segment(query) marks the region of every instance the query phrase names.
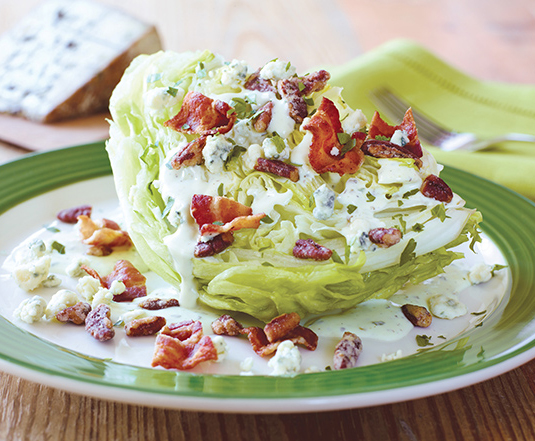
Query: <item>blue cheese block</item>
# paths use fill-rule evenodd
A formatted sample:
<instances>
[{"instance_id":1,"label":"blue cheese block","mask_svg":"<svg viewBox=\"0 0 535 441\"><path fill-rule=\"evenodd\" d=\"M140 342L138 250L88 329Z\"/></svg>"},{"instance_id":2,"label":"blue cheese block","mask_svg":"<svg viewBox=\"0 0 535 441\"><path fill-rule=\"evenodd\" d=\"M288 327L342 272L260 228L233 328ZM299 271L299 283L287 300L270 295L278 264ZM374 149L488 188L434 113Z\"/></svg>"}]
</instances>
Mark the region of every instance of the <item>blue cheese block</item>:
<instances>
[{"instance_id":1,"label":"blue cheese block","mask_svg":"<svg viewBox=\"0 0 535 441\"><path fill-rule=\"evenodd\" d=\"M107 109L110 96L128 64L139 54L156 52L161 49L160 39L155 28L119 11L89 0L49 0L27 16L12 29L0 37L0 112L21 116L39 122L51 122L93 114Z\"/></svg>"}]
</instances>

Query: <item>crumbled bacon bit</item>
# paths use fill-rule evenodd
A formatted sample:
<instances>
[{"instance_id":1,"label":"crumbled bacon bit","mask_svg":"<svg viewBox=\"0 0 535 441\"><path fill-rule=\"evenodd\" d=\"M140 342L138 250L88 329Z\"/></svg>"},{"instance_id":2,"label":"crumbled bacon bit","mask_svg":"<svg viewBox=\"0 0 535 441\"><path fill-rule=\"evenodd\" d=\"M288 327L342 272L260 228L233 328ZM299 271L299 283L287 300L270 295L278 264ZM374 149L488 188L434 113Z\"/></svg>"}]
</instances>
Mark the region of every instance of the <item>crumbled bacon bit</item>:
<instances>
[{"instance_id":1,"label":"crumbled bacon bit","mask_svg":"<svg viewBox=\"0 0 535 441\"><path fill-rule=\"evenodd\" d=\"M107 219L103 219L99 221L94 221L85 215L79 215L78 220L77 227L83 240L82 241L84 244L91 245L88 254L98 256L110 255L114 248L124 247L128 247L132 246L132 242L127 232L120 229L119 225L114 221Z\"/></svg>"},{"instance_id":2,"label":"crumbled bacon bit","mask_svg":"<svg viewBox=\"0 0 535 441\"><path fill-rule=\"evenodd\" d=\"M236 217L232 221L228 222L223 225L213 224L204 224L200 229L201 236L213 236L217 234L220 235L243 229L249 228L256 229L260 226L260 222L265 216L264 212L254 215Z\"/></svg>"},{"instance_id":3,"label":"crumbled bacon bit","mask_svg":"<svg viewBox=\"0 0 535 441\"><path fill-rule=\"evenodd\" d=\"M212 322L211 327L213 331L217 335L236 336L240 335L243 326L233 318L229 315L226 314L221 316L217 319Z\"/></svg>"},{"instance_id":4,"label":"crumbled bacon bit","mask_svg":"<svg viewBox=\"0 0 535 441\"><path fill-rule=\"evenodd\" d=\"M249 76L246 81L244 85L245 89L258 91L263 92L276 92L276 89L270 81L266 79L260 77L260 69Z\"/></svg>"},{"instance_id":5,"label":"crumbled bacon bit","mask_svg":"<svg viewBox=\"0 0 535 441\"><path fill-rule=\"evenodd\" d=\"M103 342L112 339L115 334L115 330L113 329L113 325L110 319L111 311L108 305L103 304L99 304L96 308L89 312L85 320L85 330L96 339Z\"/></svg>"},{"instance_id":6,"label":"crumbled bacon bit","mask_svg":"<svg viewBox=\"0 0 535 441\"><path fill-rule=\"evenodd\" d=\"M186 94L181 108L177 115L164 123L164 126L169 127L179 132L191 134L195 133L201 135L214 135L218 133L223 134L231 130L235 122L237 117L235 113L231 112L232 108L225 102L218 100L214 100L198 92L191 91Z\"/></svg>"},{"instance_id":7,"label":"crumbled bacon bit","mask_svg":"<svg viewBox=\"0 0 535 441\"><path fill-rule=\"evenodd\" d=\"M374 139L378 136L383 136L391 138L396 130L401 130L406 132L409 139L409 142L403 147L416 157L421 158L423 154L411 108L408 108L400 125L395 126L391 126L384 121L380 116L378 112L375 113L370 124L368 135L368 139Z\"/></svg>"},{"instance_id":8,"label":"crumbled bacon bit","mask_svg":"<svg viewBox=\"0 0 535 441\"><path fill-rule=\"evenodd\" d=\"M291 340L295 344L303 346L307 349L312 351L316 349L318 341L318 336L313 331L308 328L299 325L289 332L284 336L284 340Z\"/></svg>"},{"instance_id":9,"label":"crumbled bacon bit","mask_svg":"<svg viewBox=\"0 0 535 441\"><path fill-rule=\"evenodd\" d=\"M254 169L258 171L272 173L278 176L290 179L291 181L296 182L299 180L299 172L298 168L292 165L282 162L284 161L261 158L261 157L257 159L257 163L255 164Z\"/></svg>"},{"instance_id":10,"label":"crumbled bacon bit","mask_svg":"<svg viewBox=\"0 0 535 441\"><path fill-rule=\"evenodd\" d=\"M335 349L333 360L333 369L336 370L356 367L357 360L362 351L362 341L358 336L350 332L345 332L342 338Z\"/></svg>"},{"instance_id":11,"label":"crumbled bacon bit","mask_svg":"<svg viewBox=\"0 0 535 441\"><path fill-rule=\"evenodd\" d=\"M166 318L159 316L152 316L134 320L130 322L125 325L125 329L126 335L131 337L140 336L147 336L156 334L159 331L166 325Z\"/></svg>"},{"instance_id":12,"label":"crumbled bacon bit","mask_svg":"<svg viewBox=\"0 0 535 441\"><path fill-rule=\"evenodd\" d=\"M98 280L103 288L106 288L106 285L104 281L100 276L97 271L92 268L91 268L86 265L81 265L80 268L85 271L88 275Z\"/></svg>"},{"instance_id":13,"label":"crumbled bacon bit","mask_svg":"<svg viewBox=\"0 0 535 441\"><path fill-rule=\"evenodd\" d=\"M302 259L313 259L319 261L327 260L331 258L332 254L332 250L326 247L320 245L311 239L298 239L293 249L293 253L294 257Z\"/></svg>"},{"instance_id":14,"label":"crumbled bacon bit","mask_svg":"<svg viewBox=\"0 0 535 441\"><path fill-rule=\"evenodd\" d=\"M435 199L437 201L449 203L453 198L453 193L450 187L439 177L432 174L427 176L423 183L421 188L421 192L424 196Z\"/></svg>"},{"instance_id":15,"label":"crumbled bacon bit","mask_svg":"<svg viewBox=\"0 0 535 441\"><path fill-rule=\"evenodd\" d=\"M256 131L261 133L266 131L272 119L273 103L272 101L268 101L267 103L263 105L260 109L258 109L259 114L253 121L253 126Z\"/></svg>"},{"instance_id":16,"label":"crumbled bacon bit","mask_svg":"<svg viewBox=\"0 0 535 441\"><path fill-rule=\"evenodd\" d=\"M71 208L62 210L57 214L57 218L64 223L68 223L75 224L79 215L84 215L90 218L92 210L92 205L81 205Z\"/></svg>"},{"instance_id":17,"label":"crumbled bacon bit","mask_svg":"<svg viewBox=\"0 0 535 441\"><path fill-rule=\"evenodd\" d=\"M120 260L115 263L113 271L103 279L106 286L109 289L114 281L119 281L123 282L126 288L124 292L113 296L113 300L117 302L131 301L135 298L143 297L147 295L146 281L146 277L127 260Z\"/></svg>"},{"instance_id":18,"label":"crumbled bacon bit","mask_svg":"<svg viewBox=\"0 0 535 441\"><path fill-rule=\"evenodd\" d=\"M250 327L242 329L241 333L247 335L253 349L256 353L262 357L269 355L275 352L277 348L281 341L271 342L268 340L263 329L258 327Z\"/></svg>"},{"instance_id":19,"label":"crumbled bacon bit","mask_svg":"<svg viewBox=\"0 0 535 441\"><path fill-rule=\"evenodd\" d=\"M84 324L88 314L91 310L91 305L87 303L83 302L79 302L74 305L66 308L60 311L56 315L56 319L59 321L64 323L71 322L77 325Z\"/></svg>"},{"instance_id":20,"label":"crumbled bacon bit","mask_svg":"<svg viewBox=\"0 0 535 441\"><path fill-rule=\"evenodd\" d=\"M432 322L432 316L428 310L424 307L410 304L406 304L401 307L401 310L405 316L414 326L421 327L429 327Z\"/></svg>"},{"instance_id":21,"label":"crumbled bacon bit","mask_svg":"<svg viewBox=\"0 0 535 441\"><path fill-rule=\"evenodd\" d=\"M409 150L396 144L387 141L381 140L369 139L364 142L362 146L362 151L367 155L379 158L404 158L413 159L418 168L422 167L422 160Z\"/></svg>"},{"instance_id":22,"label":"crumbled bacon bit","mask_svg":"<svg viewBox=\"0 0 535 441\"><path fill-rule=\"evenodd\" d=\"M174 155L170 162L171 167L176 170L178 170L183 166L189 166L200 165L203 161L203 157L202 152L206 144L207 136L202 136L190 142L183 147L178 153Z\"/></svg>"},{"instance_id":23,"label":"crumbled bacon bit","mask_svg":"<svg viewBox=\"0 0 535 441\"><path fill-rule=\"evenodd\" d=\"M369 231L368 234L370 241L380 246L381 247L388 248L396 244L401 240L402 234L400 230L396 228L376 228Z\"/></svg>"},{"instance_id":24,"label":"crumbled bacon bit","mask_svg":"<svg viewBox=\"0 0 535 441\"><path fill-rule=\"evenodd\" d=\"M234 239L233 235L230 231L226 233L220 234L205 242L199 241L196 245L194 251L194 257L200 258L207 257L217 254L223 251L227 248L233 243Z\"/></svg>"},{"instance_id":25,"label":"crumbled bacon bit","mask_svg":"<svg viewBox=\"0 0 535 441\"><path fill-rule=\"evenodd\" d=\"M159 310L168 308L172 307L176 307L180 306L179 301L174 298L167 299L153 298L147 298L139 303L139 307L144 309L151 310Z\"/></svg>"},{"instance_id":26,"label":"crumbled bacon bit","mask_svg":"<svg viewBox=\"0 0 535 441\"><path fill-rule=\"evenodd\" d=\"M343 131L338 110L332 101L324 97L317 111L307 124L302 128L311 132L313 136L313 140L310 149L308 157L312 168L318 173L332 172L337 173L341 176L348 173L352 174L358 171L364 159L364 155L361 150L361 146L364 141L365 135L359 132L355 132L351 137L355 142L355 146L348 151L342 154L344 147L339 140L339 136Z\"/></svg>"},{"instance_id":27,"label":"crumbled bacon bit","mask_svg":"<svg viewBox=\"0 0 535 441\"><path fill-rule=\"evenodd\" d=\"M201 322L191 320L185 322L164 326L161 332L156 339L155 350L152 362L153 367L160 366L167 369L177 369L181 370L190 369L196 366L203 361L218 360L217 352L210 337L203 335Z\"/></svg>"},{"instance_id":28,"label":"crumbled bacon bit","mask_svg":"<svg viewBox=\"0 0 535 441\"><path fill-rule=\"evenodd\" d=\"M264 331L269 342L273 342L281 339L292 330L299 325L300 319L300 315L294 312L289 314L283 314L273 319L264 327Z\"/></svg>"}]
</instances>

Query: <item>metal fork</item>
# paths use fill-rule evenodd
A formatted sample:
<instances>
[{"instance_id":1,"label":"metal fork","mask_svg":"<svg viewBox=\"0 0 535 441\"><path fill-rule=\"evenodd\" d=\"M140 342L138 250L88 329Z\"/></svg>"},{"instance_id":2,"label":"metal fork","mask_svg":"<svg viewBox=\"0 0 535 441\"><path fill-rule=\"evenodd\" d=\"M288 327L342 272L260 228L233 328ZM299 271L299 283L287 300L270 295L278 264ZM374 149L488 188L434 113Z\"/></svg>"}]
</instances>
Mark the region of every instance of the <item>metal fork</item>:
<instances>
[{"instance_id":1,"label":"metal fork","mask_svg":"<svg viewBox=\"0 0 535 441\"><path fill-rule=\"evenodd\" d=\"M443 127L431 118L415 108L386 88L383 88L374 90L370 93L370 97L381 110L390 118L397 121L402 119L407 109L411 106L419 137L427 143L446 151L460 150L477 151L499 143L505 141L535 142L535 136L526 134L514 133L509 133L488 139L482 139L471 133L459 132L452 131Z\"/></svg>"}]
</instances>

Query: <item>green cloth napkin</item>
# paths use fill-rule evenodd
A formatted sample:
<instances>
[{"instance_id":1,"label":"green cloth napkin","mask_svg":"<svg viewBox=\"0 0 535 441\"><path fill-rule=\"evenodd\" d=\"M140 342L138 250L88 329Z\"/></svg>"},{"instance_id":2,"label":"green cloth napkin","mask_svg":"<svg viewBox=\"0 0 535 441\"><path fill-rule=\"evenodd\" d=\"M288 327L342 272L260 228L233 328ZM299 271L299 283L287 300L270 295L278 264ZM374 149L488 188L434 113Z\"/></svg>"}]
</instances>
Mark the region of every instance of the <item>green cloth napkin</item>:
<instances>
[{"instance_id":1,"label":"green cloth napkin","mask_svg":"<svg viewBox=\"0 0 535 441\"><path fill-rule=\"evenodd\" d=\"M377 107L370 99L369 91L385 86L448 128L458 131L469 131L486 138L510 132L535 134L535 85L506 84L476 80L460 72L418 45L406 40L394 40L353 60L345 65L327 68L332 76L331 84L344 87L343 97L351 107L361 109L370 120ZM499 183L535 200L535 143L506 142L480 152L445 152L432 147L426 146L439 162L459 168ZM396 124L400 121L389 121Z\"/></svg>"}]
</instances>

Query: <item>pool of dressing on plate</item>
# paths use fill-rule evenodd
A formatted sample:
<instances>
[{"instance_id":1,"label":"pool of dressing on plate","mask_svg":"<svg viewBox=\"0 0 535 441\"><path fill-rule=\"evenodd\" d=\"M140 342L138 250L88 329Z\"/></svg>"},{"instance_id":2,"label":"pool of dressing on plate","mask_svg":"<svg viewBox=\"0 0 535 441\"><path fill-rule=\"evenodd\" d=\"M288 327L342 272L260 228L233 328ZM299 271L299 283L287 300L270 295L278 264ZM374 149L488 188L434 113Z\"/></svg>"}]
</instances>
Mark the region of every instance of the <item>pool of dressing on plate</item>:
<instances>
[{"instance_id":1,"label":"pool of dressing on plate","mask_svg":"<svg viewBox=\"0 0 535 441\"><path fill-rule=\"evenodd\" d=\"M222 312L205 308L188 298L189 286L181 291L171 286L147 268L135 250L117 251L106 257L88 256L74 225L54 221L49 225L34 233L14 250L4 263L0 277L4 294L0 303L0 313L11 322L44 339L89 356L139 366L150 367L155 337L126 337L122 324L143 315L161 315L170 323L193 319L202 321L205 334L213 335L210 325ZM430 344L438 345L477 325L495 309L509 286L507 272L499 271L490 281L480 285L472 285L468 278L469 269L477 262L502 263L503 259L499 251L489 239L484 237L477 254L472 253L467 246L462 248L466 257L446 268L444 273L417 286L409 284L387 300L379 299L369 300L346 312L315 318L303 318L303 323L319 335L319 343L315 352L300 348L302 358L301 372L322 370L331 365L334 347L346 330L356 334L363 340L363 351L358 361L359 366L383 362L412 354L419 350L416 335L426 335ZM118 259L128 259L147 277L147 289L149 297L178 298L182 306L155 311L141 310L137 305L143 298L128 302L111 302L111 319L116 325L116 336L104 344L92 338L82 326L45 321L29 324L13 317L13 312L23 300L38 294L47 300L60 289L76 290L78 279L66 276L66 267L78 258L86 259L89 265L102 276L109 274ZM65 255L53 250L50 273L59 276L62 282L60 286L53 288L40 288L28 293L19 288L10 274L15 264L14 255L36 238L48 243L55 241L65 245ZM219 362L202 363L192 372L231 374L268 374L272 371L267 365L269 357L264 359L255 354L246 337L224 337L228 347L226 357ZM468 310L466 315L450 320L434 318L430 328L415 328L403 315L399 306L408 303L427 306L427 298L439 294L455 294ZM120 222L122 217L115 202L93 207L92 219L108 218ZM245 325L258 324L238 314L230 313ZM244 360L250 361L245 372L243 365Z\"/></svg>"}]
</instances>

